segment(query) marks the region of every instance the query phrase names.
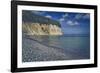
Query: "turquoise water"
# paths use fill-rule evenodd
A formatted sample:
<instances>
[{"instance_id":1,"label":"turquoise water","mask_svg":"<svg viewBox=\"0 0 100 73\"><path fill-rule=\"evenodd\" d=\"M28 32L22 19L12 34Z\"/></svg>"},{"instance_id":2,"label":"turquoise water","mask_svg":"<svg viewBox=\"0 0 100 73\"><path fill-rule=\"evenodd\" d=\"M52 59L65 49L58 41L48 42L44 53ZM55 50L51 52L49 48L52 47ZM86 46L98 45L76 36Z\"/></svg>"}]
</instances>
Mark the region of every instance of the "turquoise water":
<instances>
[{"instance_id":1,"label":"turquoise water","mask_svg":"<svg viewBox=\"0 0 100 73\"><path fill-rule=\"evenodd\" d=\"M77 36L73 37L69 36L71 37L67 36L59 36L61 37L56 38L58 37L54 38L53 36L50 40L49 45L58 47L63 49L67 52L70 51L68 52L72 52L72 54L78 54L76 55L81 56L85 58L89 58L90 56L90 39L87 35L87 37L78 36L80 37Z\"/></svg>"},{"instance_id":2,"label":"turquoise water","mask_svg":"<svg viewBox=\"0 0 100 73\"><path fill-rule=\"evenodd\" d=\"M49 45L48 46L62 49L67 53L68 52L72 53L74 56L74 54L79 56L80 57L87 58L85 59L90 58L90 37L88 36L37 36L38 39L37 40L45 44L45 45Z\"/></svg>"},{"instance_id":3,"label":"turquoise water","mask_svg":"<svg viewBox=\"0 0 100 73\"><path fill-rule=\"evenodd\" d=\"M22 61L25 62L41 61L47 61L62 60L73 60L86 59L90 59L90 37L88 36L67 36L63 35L65 36L25 36L25 37L23 36L22 56Z\"/></svg>"}]
</instances>

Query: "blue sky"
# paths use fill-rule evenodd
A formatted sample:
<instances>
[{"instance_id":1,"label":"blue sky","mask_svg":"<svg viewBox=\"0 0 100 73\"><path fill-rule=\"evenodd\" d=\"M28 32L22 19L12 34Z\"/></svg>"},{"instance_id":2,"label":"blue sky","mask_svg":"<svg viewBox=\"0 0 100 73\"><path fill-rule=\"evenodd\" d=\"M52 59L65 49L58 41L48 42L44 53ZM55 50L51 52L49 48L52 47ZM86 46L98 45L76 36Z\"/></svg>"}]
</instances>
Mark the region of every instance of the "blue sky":
<instances>
[{"instance_id":1,"label":"blue sky","mask_svg":"<svg viewBox=\"0 0 100 73\"><path fill-rule=\"evenodd\" d=\"M61 25L62 30L64 34L89 34L90 32L90 14L88 13L79 13L65 12L55 12L41 11L32 11L32 12L45 17L55 20L59 21Z\"/></svg>"}]
</instances>

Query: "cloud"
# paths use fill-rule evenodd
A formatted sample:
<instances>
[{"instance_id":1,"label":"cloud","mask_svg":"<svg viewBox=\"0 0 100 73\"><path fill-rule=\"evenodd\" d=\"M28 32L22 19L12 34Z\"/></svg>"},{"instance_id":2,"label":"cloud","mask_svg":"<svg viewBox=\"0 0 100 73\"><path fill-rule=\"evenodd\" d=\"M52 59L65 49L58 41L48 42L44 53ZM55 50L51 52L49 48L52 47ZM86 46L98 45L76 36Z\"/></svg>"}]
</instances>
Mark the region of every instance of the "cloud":
<instances>
[{"instance_id":1,"label":"cloud","mask_svg":"<svg viewBox=\"0 0 100 73\"><path fill-rule=\"evenodd\" d=\"M80 24L76 21L72 21L70 19L69 22L68 20L66 24L72 26L78 25Z\"/></svg>"},{"instance_id":2,"label":"cloud","mask_svg":"<svg viewBox=\"0 0 100 73\"><path fill-rule=\"evenodd\" d=\"M81 14L77 14L75 17L75 19L79 19L82 18L83 15Z\"/></svg>"},{"instance_id":3,"label":"cloud","mask_svg":"<svg viewBox=\"0 0 100 73\"><path fill-rule=\"evenodd\" d=\"M69 25L73 25L73 23L70 19L69 21L67 21L68 26Z\"/></svg>"},{"instance_id":4,"label":"cloud","mask_svg":"<svg viewBox=\"0 0 100 73\"><path fill-rule=\"evenodd\" d=\"M90 15L88 14L77 14L75 17L75 19L89 19L90 17Z\"/></svg>"},{"instance_id":5,"label":"cloud","mask_svg":"<svg viewBox=\"0 0 100 73\"><path fill-rule=\"evenodd\" d=\"M62 17L64 18L68 16L67 12L66 15L65 13Z\"/></svg>"},{"instance_id":6,"label":"cloud","mask_svg":"<svg viewBox=\"0 0 100 73\"><path fill-rule=\"evenodd\" d=\"M48 15L44 17L51 18L52 18L52 16Z\"/></svg>"},{"instance_id":7,"label":"cloud","mask_svg":"<svg viewBox=\"0 0 100 73\"><path fill-rule=\"evenodd\" d=\"M90 14L86 14L82 17L85 19L89 19L90 18Z\"/></svg>"},{"instance_id":8,"label":"cloud","mask_svg":"<svg viewBox=\"0 0 100 73\"><path fill-rule=\"evenodd\" d=\"M59 21L62 21L60 22L64 21L64 18L60 18Z\"/></svg>"},{"instance_id":9,"label":"cloud","mask_svg":"<svg viewBox=\"0 0 100 73\"><path fill-rule=\"evenodd\" d=\"M68 16L68 14L67 13L61 16L63 17L59 19L60 22L64 21L66 16L67 18Z\"/></svg>"},{"instance_id":10,"label":"cloud","mask_svg":"<svg viewBox=\"0 0 100 73\"><path fill-rule=\"evenodd\" d=\"M40 15L45 13L46 12L36 11L32 11L32 13L39 14Z\"/></svg>"},{"instance_id":11,"label":"cloud","mask_svg":"<svg viewBox=\"0 0 100 73\"><path fill-rule=\"evenodd\" d=\"M79 24L76 20L74 23L75 25L79 25Z\"/></svg>"}]
</instances>

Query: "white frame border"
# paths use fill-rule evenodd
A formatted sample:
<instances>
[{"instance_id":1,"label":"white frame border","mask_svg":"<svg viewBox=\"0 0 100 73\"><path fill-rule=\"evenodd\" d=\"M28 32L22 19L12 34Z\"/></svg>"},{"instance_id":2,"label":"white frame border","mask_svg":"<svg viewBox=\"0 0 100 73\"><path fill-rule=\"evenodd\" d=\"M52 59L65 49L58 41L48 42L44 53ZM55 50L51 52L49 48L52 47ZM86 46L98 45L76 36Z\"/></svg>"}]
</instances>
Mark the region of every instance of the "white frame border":
<instances>
[{"instance_id":1,"label":"white frame border","mask_svg":"<svg viewBox=\"0 0 100 73\"><path fill-rule=\"evenodd\" d=\"M17 13L18 18L17 20L18 24L17 25L18 29L17 27L18 36L17 34L18 43L17 41L18 46L17 55L18 53L17 60L18 68L36 67L51 66L67 65L73 65L88 64L94 64L94 10L92 9L84 9L80 8L82 9L76 8L67 8L53 7L39 6L32 6L18 5L17 10L18 10ZM84 60L86 59L82 60L72 60L68 61L70 60L58 61L52 61L38 62L32 62L22 63L22 37L21 39L22 35L22 10L31 10L46 11L56 11L60 12L58 11L62 12L60 11L65 12L79 12L86 13L90 13L90 25L91 23L90 28L90 59Z\"/></svg>"}]
</instances>

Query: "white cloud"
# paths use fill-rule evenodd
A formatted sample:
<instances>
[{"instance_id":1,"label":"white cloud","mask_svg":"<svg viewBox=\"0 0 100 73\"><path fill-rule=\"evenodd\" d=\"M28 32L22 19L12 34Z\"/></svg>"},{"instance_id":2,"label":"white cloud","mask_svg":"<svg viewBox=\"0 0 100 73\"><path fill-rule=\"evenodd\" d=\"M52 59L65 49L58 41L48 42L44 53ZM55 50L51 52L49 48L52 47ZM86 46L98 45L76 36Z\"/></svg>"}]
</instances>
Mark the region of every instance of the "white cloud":
<instances>
[{"instance_id":1,"label":"white cloud","mask_svg":"<svg viewBox=\"0 0 100 73\"><path fill-rule=\"evenodd\" d=\"M74 23L75 25L79 25L79 24L76 20Z\"/></svg>"},{"instance_id":2,"label":"white cloud","mask_svg":"<svg viewBox=\"0 0 100 73\"><path fill-rule=\"evenodd\" d=\"M44 17L51 18L52 18L52 16L48 15Z\"/></svg>"},{"instance_id":3,"label":"white cloud","mask_svg":"<svg viewBox=\"0 0 100 73\"><path fill-rule=\"evenodd\" d=\"M60 22L64 21L66 19L64 18L68 16L67 12L66 14L62 15L62 18L59 19Z\"/></svg>"},{"instance_id":4,"label":"white cloud","mask_svg":"<svg viewBox=\"0 0 100 73\"><path fill-rule=\"evenodd\" d=\"M88 14L77 14L75 17L75 19L86 19L90 18L90 15Z\"/></svg>"},{"instance_id":5,"label":"white cloud","mask_svg":"<svg viewBox=\"0 0 100 73\"><path fill-rule=\"evenodd\" d=\"M82 18L83 15L81 14L77 14L75 17L75 19L79 19Z\"/></svg>"},{"instance_id":6,"label":"white cloud","mask_svg":"<svg viewBox=\"0 0 100 73\"><path fill-rule=\"evenodd\" d=\"M64 22L64 18L62 18L58 20L62 22L63 20Z\"/></svg>"},{"instance_id":7,"label":"white cloud","mask_svg":"<svg viewBox=\"0 0 100 73\"><path fill-rule=\"evenodd\" d=\"M66 24L70 25L74 25L72 21L70 20L66 22L68 23Z\"/></svg>"},{"instance_id":8,"label":"white cloud","mask_svg":"<svg viewBox=\"0 0 100 73\"><path fill-rule=\"evenodd\" d=\"M76 21L73 21L69 20L68 22L67 20L67 25L74 26L74 25L78 25L80 24Z\"/></svg>"},{"instance_id":9,"label":"white cloud","mask_svg":"<svg viewBox=\"0 0 100 73\"><path fill-rule=\"evenodd\" d=\"M91 15L87 14L82 17L85 19L87 19L91 17L89 16Z\"/></svg>"}]
</instances>

